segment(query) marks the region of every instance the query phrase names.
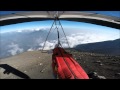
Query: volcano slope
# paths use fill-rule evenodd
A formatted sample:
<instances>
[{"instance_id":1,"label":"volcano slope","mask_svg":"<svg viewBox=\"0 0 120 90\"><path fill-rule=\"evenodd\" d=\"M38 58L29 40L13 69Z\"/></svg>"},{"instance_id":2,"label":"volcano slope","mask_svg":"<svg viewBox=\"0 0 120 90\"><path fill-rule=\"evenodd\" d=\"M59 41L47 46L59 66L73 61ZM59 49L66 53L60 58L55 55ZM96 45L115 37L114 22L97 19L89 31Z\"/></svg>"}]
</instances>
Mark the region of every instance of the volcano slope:
<instances>
[{"instance_id":1,"label":"volcano slope","mask_svg":"<svg viewBox=\"0 0 120 90\"><path fill-rule=\"evenodd\" d=\"M0 79L55 79L53 75L51 64L52 62L52 53L37 51L28 51L8 58L0 59ZM75 60L81 65L88 75L90 75L92 73L96 73L101 76L103 76L107 79L120 79L120 56L113 56L102 54L91 53L85 52L81 52L77 50L70 49L66 49L66 51L71 52ZM96 79L97 78L91 77L89 78L94 79Z\"/></svg>"},{"instance_id":2,"label":"volcano slope","mask_svg":"<svg viewBox=\"0 0 120 90\"><path fill-rule=\"evenodd\" d=\"M115 56L103 54L94 53L86 52L81 52L77 50L73 49L74 50L66 50L70 52L71 52L75 60L77 60L77 62L81 65L88 75L90 75L96 73L99 75L97 76L102 76L106 78L107 79L120 79L120 56ZM93 77L89 76L90 78L95 79L97 79Z\"/></svg>"},{"instance_id":3,"label":"volcano slope","mask_svg":"<svg viewBox=\"0 0 120 90\"><path fill-rule=\"evenodd\" d=\"M43 53L40 51L27 51L29 52L25 52L18 55L13 56L8 58L2 59L0 61L0 78L3 79L54 79L52 71L51 62L51 56L53 55L45 52Z\"/></svg>"}]
</instances>

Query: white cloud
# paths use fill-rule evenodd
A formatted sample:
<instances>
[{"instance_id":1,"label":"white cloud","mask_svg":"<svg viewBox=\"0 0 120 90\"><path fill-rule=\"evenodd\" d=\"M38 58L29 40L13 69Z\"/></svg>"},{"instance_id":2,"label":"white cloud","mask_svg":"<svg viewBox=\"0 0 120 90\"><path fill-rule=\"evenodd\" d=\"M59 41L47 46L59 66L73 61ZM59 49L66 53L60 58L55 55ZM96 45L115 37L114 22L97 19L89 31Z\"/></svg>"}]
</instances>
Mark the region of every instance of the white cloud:
<instances>
[{"instance_id":1,"label":"white cloud","mask_svg":"<svg viewBox=\"0 0 120 90\"><path fill-rule=\"evenodd\" d=\"M110 36L112 35L101 34L87 33L78 33L76 34L72 34L69 36L67 36L67 37L70 47L73 47L79 44L84 44L89 43L100 42L110 40L114 40L118 38L114 38ZM68 46L66 42L66 40L67 39L63 38L62 37L61 42L63 44L63 48L64 47Z\"/></svg>"},{"instance_id":2,"label":"white cloud","mask_svg":"<svg viewBox=\"0 0 120 90\"><path fill-rule=\"evenodd\" d=\"M77 34L72 34L68 36L67 35L67 39L71 48L72 48L77 45L82 44L90 43L99 42L111 40L113 40L118 39L114 37L114 38L110 36L112 35L102 34L97 33L99 34L93 33L75 33ZM57 40L53 40L55 41L52 40L51 41L47 41L45 45L44 50L46 50L53 49L55 46L57 42ZM65 37L62 37L60 40L62 47L70 47L68 45ZM40 50L43 48L44 42L39 44L40 48L37 49Z\"/></svg>"},{"instance_id":3,"label":"white cloud","mask_svg":"<svg viewBox=\"0 0 120 90\"><path fill-rule=\"evenodd\" d=\"M88 42L87 38L89 38L84 35L85 34L80 33L78 34L72 34L69 36L67 36L67 40L68 40L70 47L74 47L76 45L83 43ZM44 49L45 50L53 49L57 43L57 40L52 40L50 41L46 41ZM68 47L68 45L65 37L62 37L60 40L60 42L63 48L64 47ZM39 44L40 48L37 49L40 50L43 48L44 42ZM85 37L86 37L86 38L85 39Z\"/></svg>"},{"instance_id":4,"label":"white cloud","mask_svg":"<svg viewBox=\"0 0 120 90\"><path fill-rule=\"evenodd\" d=\"M33 50L35 49L31 48L26 51L35 51Z\"/></svg>"},{"instance_id":5,"label":"white cloud","mask_svg":"<svg viewBox=\"0 0 120 90\"><path fill-rule=\"evenodd\" d=\"M49 30L51 28L47 27L36 27L34 28L29 28L16 30L16 32L30 32L43 30Z\"/></svg>"},{"instance_id":6,"label":"white cloud","mask_svg":"<svg viewBox=\"0 0 120 90\"><path fill-rule=\"evenodd\" d=\"M56 40L51 40L53 41L46 41L45 46L43 50L49 50L54 48L56 43L57 43ZM43 48L44 42L39 44L40 48L37 49L40 50Z\"/></svg>"},{"instance_id":7,"label":"white cloud","mask_svg":"<svg viewBox=\"0 0 120 90\"><path fill-rule=\"evenodd\" d=\"M36 39L35 42L37 44L41 43L43 41L42 38L43 37L40 37Z\"/></svg>"},{"instance_id":8,"label":"white cloud","mask_svg":"<svg viewBox=\"0 0 120 90\"><path fill-rule=\"evenodd\" d=\"M43 30L49 30L51 28L49 27L45 26L47 27L41 27L29 28L24 28L12 30L9 30L5 31L1 29L0 33L3 34L1 33L5 33L18 32L18 33L25 32L30 32Z\"/></svg>"},{"instance_id":9,"label":"white cloud","mask_svg":"<svg viewBox=\"0 0 120 90\"><path fill-rule=\"evenodd\" d=\"M12 43L9 45L7 46L11 49L7 51L12 55L15 55L19 53L22 53L23 51L23 49L18 46L20 45L13 43Z\"/></svg>"}]
</instances>

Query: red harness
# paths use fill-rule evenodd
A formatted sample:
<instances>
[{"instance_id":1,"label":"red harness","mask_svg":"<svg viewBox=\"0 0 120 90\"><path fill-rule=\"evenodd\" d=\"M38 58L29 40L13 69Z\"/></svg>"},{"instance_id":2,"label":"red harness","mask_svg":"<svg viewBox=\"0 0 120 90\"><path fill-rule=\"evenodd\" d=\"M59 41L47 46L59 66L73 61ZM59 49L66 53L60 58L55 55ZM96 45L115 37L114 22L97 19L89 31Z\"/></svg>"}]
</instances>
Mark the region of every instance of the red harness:
<instances>
[{"instance_id":1,"label":"red harness","mask_svg":"<svg viewBox=\"0 0 120 90\"><path fill-rule=\"evenodd\" d=\"M64 49L60 47L56 47L53 51L52 60L52 65L54 74L58 76L59 79L89 79L88 75L86 73L83 69L73 58L71 54L67 53Z\"/></svg>"}]
</instances>

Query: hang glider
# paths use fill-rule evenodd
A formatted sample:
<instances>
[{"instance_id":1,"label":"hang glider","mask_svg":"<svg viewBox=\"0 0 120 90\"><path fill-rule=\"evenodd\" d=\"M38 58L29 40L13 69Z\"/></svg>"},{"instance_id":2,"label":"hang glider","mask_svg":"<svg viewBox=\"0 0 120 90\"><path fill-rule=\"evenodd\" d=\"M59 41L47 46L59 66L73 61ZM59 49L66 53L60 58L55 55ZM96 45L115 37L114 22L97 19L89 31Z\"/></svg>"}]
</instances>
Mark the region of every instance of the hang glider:
<instances>
[{"instance_id":1,"label":"hang glider","mask_svg":"<svg viewBox=\"0 0 120 90\"><path fill-rule=\"evenodd\" d=\"M58 35L58 44L56 44L54 50L53 48L52 61L52 67L54 74L55 78L60 79L89 79L89 77L85 71L79 63L73 58L72 54L69 54L71 53L65 51L65 50L62 46L59 39L59 32L57 29Z\"/></svg>"},{"instance_id":2,"label":"hang glider","mask_svg":"<svg viewBox=\"0 0 120 90\"><path fill-rule=\"evenodd\" d=\"M61 20L74 21L83 22L95 24L100 25L106 26L118 29L120 29L120 18L118 17L108 16L95 13L82 12L78 11L59 11L58 14L58 18ZM29 11L25 12L21 12L13 13L6 15L0 15L0 26L8 25L13 24L25 22L35 21L50 20L54 20L56 13L56 11Z\"/></svg>"}]
</instances>

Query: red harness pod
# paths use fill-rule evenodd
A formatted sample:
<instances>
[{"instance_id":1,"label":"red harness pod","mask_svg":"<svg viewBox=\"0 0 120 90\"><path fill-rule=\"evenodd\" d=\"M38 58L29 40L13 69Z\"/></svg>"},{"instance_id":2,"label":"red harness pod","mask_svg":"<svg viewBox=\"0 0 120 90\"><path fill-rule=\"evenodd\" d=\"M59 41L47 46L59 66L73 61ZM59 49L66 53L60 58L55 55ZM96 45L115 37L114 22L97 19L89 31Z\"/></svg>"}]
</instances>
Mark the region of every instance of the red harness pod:
<instances>
[{"instance_id":1,"label":"red harness pod","mask_svg":"<svg viewBox=\"0 0 120 90\"><path fill-rule=\"evenodd\" d=\"M59 79L89 79L88 75L86 73L83 69L73 58L71 54L67 53L64 49L60 47L56 47L53 51L52 60L52 65L54 74L58 76Z\"/></svg>"}]
</instances>

